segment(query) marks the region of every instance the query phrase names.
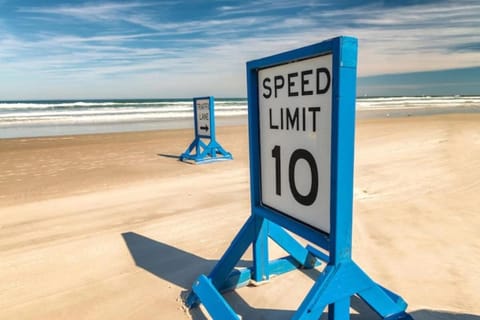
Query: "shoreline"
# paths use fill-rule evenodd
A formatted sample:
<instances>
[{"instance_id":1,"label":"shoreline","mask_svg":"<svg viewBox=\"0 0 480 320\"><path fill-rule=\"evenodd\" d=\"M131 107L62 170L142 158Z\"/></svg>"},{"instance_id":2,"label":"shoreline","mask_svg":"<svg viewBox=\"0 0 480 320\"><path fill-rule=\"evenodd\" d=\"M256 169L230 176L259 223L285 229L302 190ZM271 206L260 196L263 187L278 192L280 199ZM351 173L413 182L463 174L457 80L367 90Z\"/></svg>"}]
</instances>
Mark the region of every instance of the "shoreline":
<instances>
[{"instance_id":1,"label":"shoreline","mask_svg":"<svg viewBox=\"0 0 480 320\"><path fill-rule=\"evenodd\" d=\"M165 130L188 129L193 129L193 117L186 119L179 118L145 121L135 122L137 121L112 123L104 122L89 123L81 124L64 124L52 126L50 125L14 126L8 126L0 127L0 140L5 139L25 138L52 137L80 135L138 132ZM247 124L247 116L216 116L216 122L217 126L234 126Z\"/></svg>"},{"instance_id":2,"label":"shoreline","mask_svg":"<svg viewBox=\"0 0 480 320\"><path fill-rule=\"evenodd\" d=\"M25 138L48 137L79 135L101 134L131 132L139 132L165 130L186 129L193 129L193 117L191 118L178 118L154 120L113 122L103 122L87 123L48 125L36 124L27 126L25 125L0 126L0 140L5 139ZM390 118L437 115L446 114L473 114L480 113L480 106L458 107L444 107L428 106L430 107L412 108L387 108L357 109L356 114L356 119ZM216 115L216 123L217 127L226 126L248 125L248 115L236 116L220 116Z\"/></svg>"}]
</instances>

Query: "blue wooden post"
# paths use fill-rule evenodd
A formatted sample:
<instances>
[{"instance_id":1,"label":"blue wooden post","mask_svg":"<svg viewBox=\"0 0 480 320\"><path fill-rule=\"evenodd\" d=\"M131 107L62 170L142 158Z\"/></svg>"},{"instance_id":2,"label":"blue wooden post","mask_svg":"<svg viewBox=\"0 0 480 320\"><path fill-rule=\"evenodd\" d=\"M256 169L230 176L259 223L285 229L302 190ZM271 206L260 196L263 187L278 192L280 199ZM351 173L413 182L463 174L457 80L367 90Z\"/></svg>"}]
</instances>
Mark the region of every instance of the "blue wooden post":
<instances>
[{"instance_id":1,"label":"blue wooden post","mask_svg":"<svg viewBox=\"0 0 480 320\"><path fill-rule=\"evenodd\" d=\"M186 150L185 152L180 155L180 161L193 161L197 164L207 163L217 161L233 159L231 153L227 152L216 140L216 131L214 111L214 97L210 96L208 97L198 97L193 99L194 121L194 125L195 137L193 141ZM204 114L206 118L199 118ZM203 142L207 139L208 143ZM202 107L202 111L198 110Z\"/></svg>"},{"instance_id":2,"label":"blue wooden post","mask_svg":"<svg viewBox=\"0 0 480 320\"><path fill-rule=\"evenodd\" d=\"M253 281L260 282L269 280L270 275L269 272L269 262L268 239L269 224L267 220L259 216L255 216L255 226L257 235L253 243L253 259L254 263L253 268Z\"/></svg>"},{"instance_id":3,"label":"blue wooden post","mask_svg":"<svg viewBox=\"0 0 480 320\"><path fill-rule=\"evenodd\" d=\"M333 87L338 90L334 97L337 101L333 103L339 108L339 112L332 112L332 144L331 207L331 223L332 237L336 240L331 243L329 264L334 265L351 261L353 193L354 155L355 104L355 94L357 51L357 41L344 41L342 45L336 44L338 54L333 56L334 64L342 64L337 77L333 78ZM329 320L349 320L350 297L346 297L329 305Z\"/></svg>"},{"instance_id":4,"label":"blue wooden post","mask_svg":"<svg viewBox=\"0 0 480 320\"><path fill-rule=\"evenodd\" d=\"M318 320L328 306L328 320L349 320L350 299L354 294L361 298L382 318L390 320L412 319L405 311L407 305L401 297L377 284L352 260L352 227L354 148L356 70L357 62L357 40L349 37L339 37L310 46L247 63L249 114L250 172L252 214L208 277L202 275L195 283L186 304L192 307L201 302L215 319L238 319L238 315L228 306L219 292L245 285L251 280L256 282L268 280L270 276L284 273L299 267L310 268L318 266L322 261L328 263L291 319L301 320L312 319ZM275 143L284 143L288 151L288 143L301 145L292 154L301 155L311 168L311 186L308 197L295 189L296 194L290 201L284 187L296 188L295 160L290 156L289 174L290 184L276 182L283 177L276 172L274 186L266 173L268 164L261 164L270 153L262 153L262 148L271 147L270 138L263 130L270 130ZM308 76L317 75L316 94L329 94L322 97L327 116L319 127L323 131L317 135L313 119L314 146L298 140L307 125L303 119L303 131L297 121L297 133L292 134L295 138L291 139L284 133L285 139L278 142L275 130L286 130L285 121L293 128L296 121L306 116L306 109L293 111L281 109L288 106L287 102L295 103L299 94L313 97L315 90L307 85L314 79ZM288 114L275 123L272 119L274 101L268 101L269 113L263 110L264 118L260 119L260 93L266 98L277 97L277 91L283 89L286 82L288 87L288 97L281 101L280 116ZM274 241L290 255L273 261L268 261L268 237ZM253 244L253 266L237 271L234 267L250 244ZM329 153L329 159L318 169L314 153L306 149L318 147L317 142L325 147L321 154ZM292 210L291 201L298 201L302 205L295 208L315 209L315 219ZM282 161L281 145L270 151L277 167ZM285 229L297 234L313 244L302 247ZM320 103L307 97L305 105L314 101L313 118L321 109ZM288 73L287 82L283 76L271 76L273 70ZM319 86L320 72L324 74L324 87ZM318 196L314 194L317 187L325 193ZM304 69L314 60L315 69ZM295 86L295 79L300 81L301 90ZM318 206L315 201L321 196L323 202ZM320 182L314 180L313 175L318 175ZM295 70L295 63L303 69ZM262 71L263 83L258 79ZM331 95L331 101L324 100ZM258 91L262 84L263 92Z\"/></svg>"}]
</instances>

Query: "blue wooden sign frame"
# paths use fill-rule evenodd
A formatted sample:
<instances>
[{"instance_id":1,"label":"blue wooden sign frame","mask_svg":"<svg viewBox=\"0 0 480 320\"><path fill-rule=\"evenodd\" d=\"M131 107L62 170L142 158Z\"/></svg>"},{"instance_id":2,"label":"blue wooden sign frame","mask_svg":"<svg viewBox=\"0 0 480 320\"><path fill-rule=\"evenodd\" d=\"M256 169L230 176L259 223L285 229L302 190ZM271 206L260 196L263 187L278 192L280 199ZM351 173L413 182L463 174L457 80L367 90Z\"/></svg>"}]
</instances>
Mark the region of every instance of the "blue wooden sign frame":
<instances>
[{"instance_id":1,"label":"blue wooden sign frame","mask_svg":"<svg viewBox=\"0 0 480 320\"><path fill-rule=\"evenodd\" d=\"M251 282L261 282L267 280L273 275L278 275L300 267L305 268L313 268L324 262L326 266L291 319L319 319L327 305L329 320L349 320L350 297L356 295L366 302L372 309L385 320L413 319L405 312L407 305L401 297L377 284L352 260L351 250L352 242L353 171L354 149L355 101L357 54L357 39L348 37L339 37L327 41L247 63L249 118L251 201L252 213L223 256L208 276L201 275L193 285L191 293L186 302L190 308L202 302L213 319L240 319L219 293L240 287ZM261 145L260 134L258 72L263 69L322 56L332 54L332 102L330 200L330 233L326 232L262 204L260 152ZM290 254L283 258L270 261L268 257L268 237ZM235 269L235 266L251 244L253 249L253 262L251 268ZM285 229L297 234L313 244L304 247L291 236Z\"/></svg>"},{"instance_id":2,"label":"blue wooden sign frame","mask_svg":"<svg viewBox=\"0 0 480 320\"><path fill-rule=\"evenodd\" d=\"M182 161L194 161L194 163L199 164L225 160L231 160L233 159L232 155L223 148L216 140L216 131L214 109L214 96L208 96L206 97L199 97L193 98L194 124L195 137L193 141L189 146L185 152L180 155L179 159ZM198 103L206 100L208 100L209 116L207 128L206 127L207 135L200 132L198 124ZM209 139L208 143L206 143L201 139Z\"/></svg>"}]
</instances>

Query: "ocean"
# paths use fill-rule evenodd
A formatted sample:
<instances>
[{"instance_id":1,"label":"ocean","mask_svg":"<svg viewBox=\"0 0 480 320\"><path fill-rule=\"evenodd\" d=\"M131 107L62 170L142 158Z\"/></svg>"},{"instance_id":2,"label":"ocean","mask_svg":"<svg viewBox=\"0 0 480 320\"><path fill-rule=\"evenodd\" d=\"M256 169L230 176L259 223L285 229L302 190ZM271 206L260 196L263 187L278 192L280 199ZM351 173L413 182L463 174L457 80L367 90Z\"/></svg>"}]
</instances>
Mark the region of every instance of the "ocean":
<instances>
[{"instance_id":1,"label":"ocean","mask_svg":"<svg viewBox=\"0 0 480 320\"><path fill-rule=\"evenodd\" d=\"M143 99L141 100L74 100L30 101L0 101L0 138L32 137L137 131L182 128L193 128L193 116L192 99ZM422 97L357 97L357 110L361 114L368 114L380 116L422 114L452 112L480 112L480 96L448 96L436 97L426 96ZM218 124L246 124L247 106L247 100L243 98L215 98L215 114Z\"/></svg>"},{"instance_id":2,"label":"ocean","mask_svg":"<svg viewBox=\"0 0 480 320\"><path fill-rule=\"evenodd\" d=\"M138 131L183 128L193 127L193 104L192 99L143 99L139 100L74 100L30 101L0 101L0 138L30 137L104 133ZM246 118L247 110L246 99L229 98L215 100L215 118L229 119Z\"/></svg>"}]
</instances>

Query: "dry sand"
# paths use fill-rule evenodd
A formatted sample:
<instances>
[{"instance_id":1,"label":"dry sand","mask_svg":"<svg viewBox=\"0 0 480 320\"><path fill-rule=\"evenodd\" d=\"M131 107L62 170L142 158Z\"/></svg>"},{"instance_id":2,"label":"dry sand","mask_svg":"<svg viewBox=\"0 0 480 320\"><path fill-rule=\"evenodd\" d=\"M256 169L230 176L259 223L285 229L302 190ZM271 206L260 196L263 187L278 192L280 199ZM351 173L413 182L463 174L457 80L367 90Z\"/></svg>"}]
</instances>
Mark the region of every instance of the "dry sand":
<instances>
[{"instance_id":1,"label":"dry sand","mask_svg":"<svg viewBox=\"0 0 480 320\"><path fill-rule=\"evenodd\" d=\"M0 140L0 319L205 319L198 309L190 313L184 310L181 298L199 274L209 272L249 214L249 182L247 128L243 127L218 127L218 141L235 156L235 160L205 165L191 165L179 162L176 158L192 140L191 130L27 139ZM480 113L406 118L359 120L357 127L353 258L376 280L405 298L415 319L480 320ZM289 319L319 273L296 271L274 279L262 287L246 287L226 295L229 302L246 319ZM377 319L366 307L354 298L352 314L354 320ZM247 254L243 263L251 259Z\"/></svg>"}]
</instances>

